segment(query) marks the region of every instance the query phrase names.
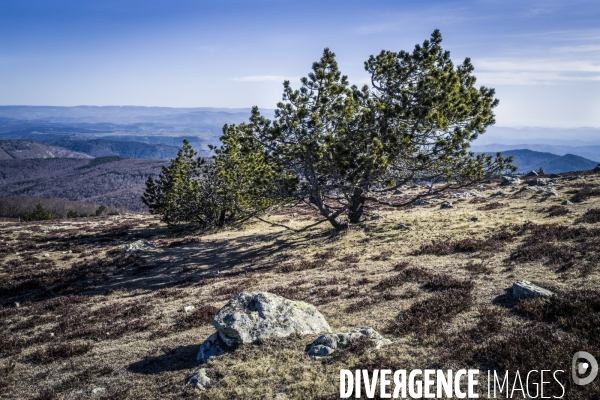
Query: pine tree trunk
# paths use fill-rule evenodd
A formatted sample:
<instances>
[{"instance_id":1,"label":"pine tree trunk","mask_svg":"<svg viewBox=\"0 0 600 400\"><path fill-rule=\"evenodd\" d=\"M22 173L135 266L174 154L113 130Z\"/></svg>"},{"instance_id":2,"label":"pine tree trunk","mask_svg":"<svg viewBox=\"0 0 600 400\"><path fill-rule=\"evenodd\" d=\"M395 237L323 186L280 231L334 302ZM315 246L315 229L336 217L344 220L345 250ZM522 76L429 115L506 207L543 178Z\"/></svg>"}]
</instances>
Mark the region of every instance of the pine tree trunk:
<instances>
[{"instance_id":1,"label":"pine tree trunk","mask_svg":"<svg viewBox=\"0 0 600 400\"><path fill-rule=\"evenodd\" d=\"M364 190L360 188L356 188L350 200L350 205L348 213L349 222L354 224L359 223L361 218L363 214L364 208L363 208L365 200Z\"/></svg>"}]
</instances>

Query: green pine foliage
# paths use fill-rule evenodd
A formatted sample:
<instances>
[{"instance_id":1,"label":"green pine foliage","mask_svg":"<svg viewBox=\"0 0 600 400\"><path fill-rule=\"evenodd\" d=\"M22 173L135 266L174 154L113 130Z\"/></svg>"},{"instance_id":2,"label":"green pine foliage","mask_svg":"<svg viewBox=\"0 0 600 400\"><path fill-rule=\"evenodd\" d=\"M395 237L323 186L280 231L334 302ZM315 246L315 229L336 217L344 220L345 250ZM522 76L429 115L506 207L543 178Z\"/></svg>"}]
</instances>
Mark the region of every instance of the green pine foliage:
<instances>
[{"instance_id":1,"label":"green pine foliage","mask_svg":"<svg viewBox=\"0 0 600 400\"><path fill-rule=\"evenodd\" d=\"M199 158L187 139L169 166L163 167L162 172L156 180L149 178L146 183L146 190L142 199L149 208L151 213L159 215L171 227L186 225L204 228L220 227L233 224L263 213L275 205L284 201L277 188L281 173L252 134L257 128L256 124L263 122L262 118L256 117L253 122L246 124L224 126L221 147L211 147L215 154L211 161Z\"/></svg>"}]
</instances>

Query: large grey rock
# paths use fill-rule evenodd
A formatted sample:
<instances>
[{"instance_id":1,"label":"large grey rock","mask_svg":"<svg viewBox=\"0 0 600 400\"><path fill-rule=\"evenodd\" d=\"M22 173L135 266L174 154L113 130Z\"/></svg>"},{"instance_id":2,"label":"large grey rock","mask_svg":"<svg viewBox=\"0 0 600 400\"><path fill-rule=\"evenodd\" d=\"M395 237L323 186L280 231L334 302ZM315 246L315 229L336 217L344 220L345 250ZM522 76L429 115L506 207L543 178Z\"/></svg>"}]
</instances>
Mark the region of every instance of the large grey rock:
<instances>
[{"instance_id":1,"label":"large grey rock","mask_svg":"<svg viewBox=\"0 0 600 400\"><path fill-rule=\"evenodd\" d=\"M210 336L204 342L201 346L199 351L197 355L197 360L203 363L207 362L208 359L215 356L218 356L227 352L228 348L226 344L220 339L219 335L216 332Z\"/></svg>"},{"instance_id":2,"label":"large grey rock","mask_svg":"<svg viewBox=\"0 0 600 400\"><path fill-rule=\"evenodd\" d=\"M136 241L131 243L126 246L126 248L125 252L127 253L131 253L139 251L143 251L152 250L156 248L153 244L145 240L138 240Z\"/></svg>"},{"instance_id":3,"label":"large grey rock","mask_svg":"<svg viewBox=\"0 0 600 400\"><path fill-rule=\"evenodd\" d=\"M236 344L249 343L259 340L277 337L285 337L295 333L303 335L325 332L331 332L331 329L323 316L313 305L299 301L292 301L268 292L255 292L251 293L240 293L228 302L214 317L212 323L216 328L220 338L228 347Z\"/></svg>"},{"instance_id":4,"label":"large grey rock","mask_svg":"<svg viewBox=\"0 0 600 400\"><path fill-rule=\"evenodd\" d=\"M202 368L197 371L188 379L187 384L189 385L193 385L196 389L201 390L206 390L206 387L210 384L211 380L210 379L206 374L206 369Z\"/></svg>"},{"instance_id":5,"label":"large grey rock","mask_svg":"<svg viewBox=\"0 0 600 400\"><path fill-rule=\"evenodd\" d=\"M355 340L366 337L372 340L375 348L378 349L383 346L391 344L391 341L383 337L377 332L370 327L361 327L345 333L330 333L321 336L314 341L307 352L308 355L314 358L323 357L331 354L337 350L346 348Z\"/></svg>"},{"instance_id":6,"label":"large grey rock","mask_svg":"<svg viewBox=\"0 0 600 400\"><path fill-rule=\"evenodd\" d=\"M528 281L523 280L513 283L512 289L512 293L513 297L518 298L527 298L548 297L554 294L550 291L538 286Z\"/></svg>"},{"instance_id":7,"label":"large grey rock","mask_svg":"<svg viewBox=\"0 0 600 400\"><path fill-rule=\"evenodd\" d=\"M502 182L499 184L502 186L517 185L521 183L521 181L519 178L507 176L505 176L502 178Z\"/></svg>"}]
</instances>

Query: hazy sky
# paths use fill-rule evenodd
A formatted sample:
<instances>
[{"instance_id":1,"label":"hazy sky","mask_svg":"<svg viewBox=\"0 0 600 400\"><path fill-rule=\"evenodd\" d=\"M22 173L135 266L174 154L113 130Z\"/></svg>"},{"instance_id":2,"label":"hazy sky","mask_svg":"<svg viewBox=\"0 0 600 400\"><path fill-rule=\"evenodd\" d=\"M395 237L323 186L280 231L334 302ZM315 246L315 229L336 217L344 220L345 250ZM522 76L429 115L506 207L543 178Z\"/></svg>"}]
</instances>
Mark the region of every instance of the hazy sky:
<instances>
[{"instance_id":1,"label":"hazy sky","mask_svg":"<svg viewBox=\"0 0 600 400\"><path fill-rule=\"evenodd\" d=\"M274 107L281 98L283 79L290 79L296 88L300 77L306 75L326 46L335 51L341 69L355 85L369 82L362 63L370 56L383 50L410 50L439 27L444 38L443 47L451 51L453 60L460 62L467 56L472 58L478 83L496 88L500 106L496 109L498 126L600 127L600 1L525 1L500 0L496 1L305 1L97 0L0 0L0 105L136 105L182 107Z\"/></svg>"}]
</instances>

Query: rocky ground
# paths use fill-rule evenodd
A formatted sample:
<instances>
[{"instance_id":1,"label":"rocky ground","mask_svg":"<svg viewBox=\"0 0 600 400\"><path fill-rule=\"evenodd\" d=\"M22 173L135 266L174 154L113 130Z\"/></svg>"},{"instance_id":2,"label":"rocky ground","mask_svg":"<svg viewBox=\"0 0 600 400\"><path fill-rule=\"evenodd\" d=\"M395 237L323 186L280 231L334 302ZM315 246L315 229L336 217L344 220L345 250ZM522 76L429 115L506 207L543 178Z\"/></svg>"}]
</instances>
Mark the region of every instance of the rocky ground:
<instances>
[{"instance_id":1,"label":"rocky ground","mask_svg":"<svg viewBox=\"0 0 600 400\"><path fill-rule=\"evenodd\" d=\"M507 370L569 369L573 352L585 350L600 358L600 173L526 179L530 182L492 182L403 209L369 208L366 222L336 236L323 224L300 233L259 222L219 232L170 233L158 220L145 214L34 223L0 223L0 398L13 399L157 398L246 399L335 399L339 393L339 369L382 369L471 368ZM362 340L317 361L305 354L318 333L262 340L235 347L201 365L196 359L201 344L214 332L212 317L237 293L263 291L314 305L335 333L370 326L393 343L374 348ZM266 218L298 229L317 220L309 208L285 208ZM511 285L525 279L558 294L550 299L516 300L510 294ZM599 380L584 387L568 386L566 398L588 399L600 396ZM203 391L186 382L200 367L210 382ZM386 200L393 202L419 192L420 187L404 188ZM126 252L127 245L143 239L152 245L142 244Z\"/></svg>"}]
</instances>

